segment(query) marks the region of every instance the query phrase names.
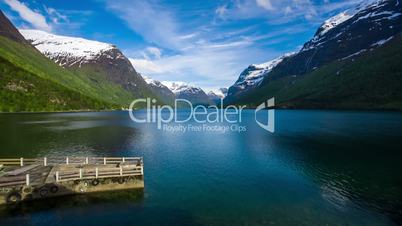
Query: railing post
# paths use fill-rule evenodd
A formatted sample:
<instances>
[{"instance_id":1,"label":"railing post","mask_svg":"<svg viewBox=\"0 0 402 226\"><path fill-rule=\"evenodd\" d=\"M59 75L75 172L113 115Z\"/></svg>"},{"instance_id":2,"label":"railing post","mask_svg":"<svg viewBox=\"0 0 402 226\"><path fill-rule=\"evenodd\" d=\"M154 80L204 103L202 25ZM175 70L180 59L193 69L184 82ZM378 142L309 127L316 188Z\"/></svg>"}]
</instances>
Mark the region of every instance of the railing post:
<instances>
[{"instance_id":1,"label":"railing post","mask_svg":"<svg viewBox=\"0 0 402 226\"><path fill-rule=\"evenodd\" d=\"M47 159L48 158L44 157L44 166L47 166Z\"/></svg>"},{"instance_id":2,"label":"railing post","mask_svg":"<svg viewBox=\"0 0 402 226\"><path fill-rule=\"evenodd\" d=\"M69 162L69 157L66 157L66 163L68 166Z\"/></svg>"},{"instance_id":3,"label":"railing post","mask_svg":"<svg viewBox=\"0 0 402 226\"><path fill-rule=\"evenodd\" d=\"M124 175L123 174L123 169L121 165L120 167L120 176Z\"/></svg>"},{"instance_id":4,"label":"railing post","mask_svg":"<svg viewBox=\"0 0 402 226\"><path fill-rule=\"evenodd\" d=\"M98 167L96 167L95 172L95 177L98 178Z\"/></svg>"},{"instance_id":5,"label":"railing post","mask_svg":"<svg viewBox=\"0 0 402 226\"><path fill-rule=\"evenodd\" d=\"M122 160L122 162L125 162L125 157L123 157Z\"/></svg>"},{"instance_id":6,"label":"railing post","mask_svg":"<svg viewBox=\"0 0 402 226\"><path fill-rule=\"evenodd\" d=\"M106 165L106 157L103 158L104 165Z\"/></svg>"},{"instance_id":7,"label":"railing post","mask_svg":"<svg viewBox=\"0 0 402 226\"><path fill-rule=\"evenodd\" d=\"M79 176L81 180L82 178L82 169L79 169Z\"/></svg>"},{"instance_id":8,"label":"railing post","mask_svg":"<svg viewBox=\"0 0 402 226\"><path fill-rule=\"evenodd\" d=\"M26 174L26 185L29 186L30 182L30 178L29 174Z\"/></svg>"},{"instance_id":9,"label":"railing post","mask_svg":"<svg viewBox=\"0 0 402 226\"><path fill-rule=\"evenodd\" d=\"M56 171L56 182L59 182L59 173L60 172Z\"/></svg>"},{"instance_id":10,"label":"railing post","mask_svg":"<svg viewBox=\"0 0 402 226\"><path fill-rule=\"evenodd\" d=\"M86 157L85 162L87 165L89 161L88 162L88 157Z\"/></svg>"},{"instance_id":11,"label":"railing post","mask_svg":"<svg viewBox=\"0 0 402 226\"><path fill-rule=\"evenodd\" d=\"M143 165L141 165L141 175L144 175L143 170Z\"/></svg>"},{"instance_id":12,"label":"railing post","mask_svg":"<svg viewBox=\"0 0 402 226\"><path fill-rule=\"evenodd\" d=\"M20 166L23 166L24 165L22 156L20 159Z\"/></svg>"}]
</instances>

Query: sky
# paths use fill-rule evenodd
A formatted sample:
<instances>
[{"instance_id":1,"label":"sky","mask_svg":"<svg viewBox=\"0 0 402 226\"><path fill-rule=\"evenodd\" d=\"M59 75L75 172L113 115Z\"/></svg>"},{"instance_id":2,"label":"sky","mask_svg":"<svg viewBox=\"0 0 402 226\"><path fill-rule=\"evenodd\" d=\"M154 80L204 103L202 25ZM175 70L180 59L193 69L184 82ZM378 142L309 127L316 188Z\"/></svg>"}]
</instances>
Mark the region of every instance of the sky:
<instances>
[{"instance_id":1,"label":"sky","mask_svg":"<svg viewBox=\"0 0 402 226\"><path fill-rule=\"evenodd\" d=\"M315 33L318 27L327 19L357 4L363 0L197 0L82 0L0 0L0 8L17 27L43 30L54 34L80 37L114 44L128 57L137 71L145 75L160 81L184 81L211 91L223 87L228 87L236 81L239 75L248 65L263 63L290 52L298 51Z\"/></svg>"}]
</instances>

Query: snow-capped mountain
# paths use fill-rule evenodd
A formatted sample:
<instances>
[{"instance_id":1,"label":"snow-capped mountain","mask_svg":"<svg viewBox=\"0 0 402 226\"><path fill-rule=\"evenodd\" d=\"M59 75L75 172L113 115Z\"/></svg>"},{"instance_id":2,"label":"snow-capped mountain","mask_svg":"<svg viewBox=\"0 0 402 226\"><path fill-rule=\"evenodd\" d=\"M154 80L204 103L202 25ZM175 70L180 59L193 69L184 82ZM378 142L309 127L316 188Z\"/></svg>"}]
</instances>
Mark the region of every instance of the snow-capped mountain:
<instances>
[{"instance_id":1,"label":"snow-capped mountain","mask_svg":"<svg viewBox=\"0 0 402 226\"><path fill-rule=\"evenodd\" d=\"M223 98L227 95L228 89L226 88L220 88L216 90L212 90L209 92L207 93L210 93L218 97Z\"/></svg>"},{"instance_id":2,"label":"snow-capped mountain","mask_svg":"<svg viewBox=\"0 0 402 226\"><path fill-rule=\"evenodd\" d=\"M228 96L224 99L226 103L234 103L241 99L247 99L248 93L258 91L259 87L263 87L275 80L286 77L298 78L298 76L306 74L318 69L327 64L335 61L350 60L359 57L364 53L372 51L390 41L402 32L402 5L400 0L365 0L360 4L333 17L325 21L318 29L312 39L305 43L300 51L292 55L283 57L276 61L272 68L264 69L264 67L251 65L241 74L235 84L229 88Z\"/></svg>"},{"instance_id":3,"label":"snow-capped mountain","mask_svg":"<svg viewBox=\"0 0 402 226\"><path fill-rule=\"evenodd\" d=\"M175 99L175 95L168 87L164 85L159 81L153 79L147 76L142 75L142 76L147 84L148 84L155 95L165 103L167 104L171 104L173 103Z\"/></svg>"},{"instance_id":4,"label":"snow-capped mountain","mask_svg":"<svg viewBox=\"0 0 402 226\"><path fill-rule=\"evenodd\" d=\"M193 86L188 83L179 81L163 81L162 84L169 88L175 95L176 99L185 99L189 101L193 104L196 105L200 104L203 105L207 105L211 104L211 102L207 94L199 87Z\"/></svg>"},{"instance_id":5,"label":"snow-capped mountain","mask_svg":"<svg viewBox=\"0 0 402 226\"><path fill-rule=\"evenodd\" d=\"M251 87L258 86L260 83L264 78L270 71L287 57L288 57L294 54L295 53L289 53L280 57L262 64L252 64L241 73L238 79L235 83L234 86L240 89L246 89Z\"/></svg>"},{"instance_id":6,"label":"snow-capped mountain","mask_svg":"<svg viewBox=\"0 0 402 226\"><path fill-rule=\"evenodd\" d=\"M70 37L51 34L40 30L27 30L21 29L20 31L23 36L28 40L41 52L46 56L53 60L61 66L66 67L70 67L78 65L79 68L83 64L98 60L103 55L111 58L119 57L123 57L122 53L112 54L112 50L117 48L114 45L76 37Z\"/></svg>"},{"instance_id":7,"label":"snow-capped mountain","mask_svg":"<svg viewBox=\"0 0 402 226\"><path fill-rule=\"evenodd\" d=\"M226 97L228 89L226 88L220 88L216 90L213 90L209 91L207 95L214 104L219 106L220 104L221 106L221 101Z\"/></svg>"},{"instance_id":8,"label":"snow-capped mountain","mask_svg":"<svg viewBox=\"0 0 402 226\"><path fill-rule=\"evenodd\" d=\"M227 92L227 88L221 88L217 90L211 91L206 94L202 88L191 85L189 83L178 81L165 81L161 82L153 79L147 76L141 75L147 83L155 94L166 103L172 103L176 99L185 99L196 105L199 104L205 105L216 104L220 104L220 100L226 96Z\"/></svg>"},{"instance_id":9,"label":"snow-capped mountain","mask_svg":"<svg viewBox=\"0 0 402 226\"><path fill-rule=\"evenodd\" d=\"M76 73L83 74L91 80L99 85L105 83L101 80L105 79L109 82L117 84L137 97L147 97L153 95L149 87L142 77L137 73L130 62L117 47L111 44L75 37L61 36L48 33L43 31L35 30L27 30L21 29L21 34L37 48L41 53L61 66Z\"/></svg>"},{"instance_id":10,"label":"snow-capped mountain","mask_svg":"<svg viewBox=\"0 0 402 226\"><path fill-rule=\"evenodd\" d=\"M346 21L350 19L354 16L361 11L366 9L370 7L371 6L379 5L382 1L383 0L364 0L355 7L344 11L325 21L320 27L317 32L315 36L322 36L327 32L337 26Z\"/></svg>"},{"instance_id":11,"label":"snow-capped mountain","mask_svg":"<svg viewBox=\"0 0 402 226\"><path fill-rule=\"evenodd\" d=\"M162 81L162 84L169 88L173 93L178 94L183 92L188 93L196 93L203 90L201 88L194 86L193 86L188 83L180 81Z\"/></svg>"},{"instance_id":12,"label":"snow-capped mountain","mask_svg":"<svg viewBox=\"0 0 402 226\"><path fill-rule=\"evenodd\" d=\"M400 30L401 26L399 23L402 15L399 0L372 0L368 1L364 1L354 8L345 11L325 21L317 31L314 37L304 45L301 51L305 51L314 50L318 48L325 48L325 46L334 41L340 45L346 42L357 44L357 48L365 46L368 46L381 40L387 39L395 34L395 31ZM366 39L366 41L362 38L364 33L370 34L370 38ZM353 47L353 51L357 52Z\"/></svg>"}]
</instances>

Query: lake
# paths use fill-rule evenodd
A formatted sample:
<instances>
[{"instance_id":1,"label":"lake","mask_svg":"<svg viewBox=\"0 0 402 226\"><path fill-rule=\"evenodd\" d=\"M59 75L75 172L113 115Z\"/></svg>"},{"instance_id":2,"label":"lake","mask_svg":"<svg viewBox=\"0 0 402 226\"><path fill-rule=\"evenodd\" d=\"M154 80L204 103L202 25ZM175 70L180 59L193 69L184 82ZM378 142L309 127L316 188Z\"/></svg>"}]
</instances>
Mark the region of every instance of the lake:
<instances>
[{"instance_id":1,"label":"lake","mask_svg":"<svg viewBox=\"0 0 402 226\"><path fill-rule=\"evenodd\" d=\"M155 124L139 124L131 121L127 112L8 114L0 114L0 157L71 156L144 156L145 191L129 191L66 197L25 203L15 206L0 206L0 225L109 225L113 224L140 225L395 225L402 224L402 114L390 112L276 110L276 133L270 133L262 129L254 122L254 110L245 110L240 125L248 131L160 131ZM137 115L146 114L140 110Z\"/></svg>"}]
</instances>

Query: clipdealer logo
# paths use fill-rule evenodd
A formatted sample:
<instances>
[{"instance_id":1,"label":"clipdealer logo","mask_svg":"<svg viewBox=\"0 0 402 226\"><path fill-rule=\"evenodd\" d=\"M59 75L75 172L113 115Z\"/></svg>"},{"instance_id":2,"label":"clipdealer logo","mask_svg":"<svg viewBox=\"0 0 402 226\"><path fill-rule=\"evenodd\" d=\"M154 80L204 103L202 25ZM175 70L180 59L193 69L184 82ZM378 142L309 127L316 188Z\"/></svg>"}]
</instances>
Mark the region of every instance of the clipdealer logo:
<instances>
[{"instance_id":1,"label":"clipdealer logo","mask_svg":"<svg viewBox=\"0 0 402 226\"><path fill-rule=\"evenodd\" d=\"M245 106L237 106L231 105L224 107L222 99L219 109L218 106L208 106L198 105L194 106L191 102L185 99L176 99L173 106L167 105L157 105L155 99L147 98L135 100L131 103L128 110L131 120L137 123L155 123L158 129L170 132L185 132L189 131L194 132L216 132L225 133L230 131L237 132L247 132L247 127L242 125L242 116ZM256 107L255 112L254 111L256 124L268 132L275 133L275 110L271 109L267 110L268 118L267 122L260 122L257 117L257 113L267 108L274 108L275 102L274 97ZM146 105L145 114L134 114L136 108L140 103L142 106ZM184 112L188 115L183 115L183 109L188 109Z\"/></svg>"},{"instance_id":2,"label":"clipdealer logo","mask_svg":"<svg viewBox=\"0 0 402 226\"><path fill-rule=\"evenodd\" d=\"M262 128L272 133L276 132L275 131L275 109L272 108L275 106L275 98L272 98L259 105L255 110L255 120L258 125ZM270 109L266 112L268 112L268 121L265 123L261 123L257 118L257 113L262 110L267 108Z\"/></svg>"}]
</instances>

